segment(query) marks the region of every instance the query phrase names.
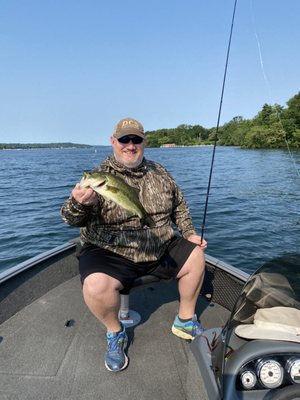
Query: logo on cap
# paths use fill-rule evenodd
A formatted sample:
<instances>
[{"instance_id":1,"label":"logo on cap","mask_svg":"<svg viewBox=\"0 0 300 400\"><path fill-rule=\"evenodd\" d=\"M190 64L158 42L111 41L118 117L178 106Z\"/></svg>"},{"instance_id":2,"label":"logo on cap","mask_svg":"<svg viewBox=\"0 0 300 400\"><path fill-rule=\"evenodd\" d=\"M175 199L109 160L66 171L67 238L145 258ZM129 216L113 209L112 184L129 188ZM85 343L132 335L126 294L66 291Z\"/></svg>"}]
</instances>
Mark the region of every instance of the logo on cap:
<instances>
[{"instance_id":1,"label":"logo on cap","mask_svg":"<svg viewBox=\"0 0 300 400\"><path fill-rule=\"evenodd\" d=\"M122 128L133 127L137 129L139 129L139 125L137 121L131 120L124 120L122 123Z\"/></svg>"}]
</instances>

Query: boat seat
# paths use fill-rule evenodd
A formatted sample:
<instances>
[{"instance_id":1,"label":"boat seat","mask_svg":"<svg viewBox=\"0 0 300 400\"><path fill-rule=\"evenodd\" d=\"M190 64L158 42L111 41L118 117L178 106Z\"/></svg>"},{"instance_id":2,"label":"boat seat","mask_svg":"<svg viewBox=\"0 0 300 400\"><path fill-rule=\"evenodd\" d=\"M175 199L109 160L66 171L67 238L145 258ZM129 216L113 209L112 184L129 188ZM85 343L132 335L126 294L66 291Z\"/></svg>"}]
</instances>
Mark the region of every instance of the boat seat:
<instances>
[{"instance_id":1,"label":"boat seat","mask_svg":"<svg viewBox=\"0 0 300 400\"><path fill-rule=\"evenodd\" d=\"M119 320L126 326L132 327L136 325L140 322L141 318L139 313L129 308L129 298L130 290L126 290L120 291L120 301ZM132 290L138 287L147 285L155 283L160 281L160 279L153 275L146 275L141 277L136 278L133 285L131 289Z\"/></svg>"}]
</instances>

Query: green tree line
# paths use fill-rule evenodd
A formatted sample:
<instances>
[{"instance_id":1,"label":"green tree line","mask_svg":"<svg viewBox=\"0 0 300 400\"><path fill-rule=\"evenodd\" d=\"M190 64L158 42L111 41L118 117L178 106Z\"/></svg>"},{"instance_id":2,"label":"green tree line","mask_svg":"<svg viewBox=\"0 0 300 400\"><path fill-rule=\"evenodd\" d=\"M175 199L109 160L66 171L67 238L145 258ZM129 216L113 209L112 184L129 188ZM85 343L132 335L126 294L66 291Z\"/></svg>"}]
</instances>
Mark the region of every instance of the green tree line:
<instances>
[{"instance_id":1,"label":"green tree line","mask_svg":"<svg viewBox=\"0 0 300 400\"><path fill-rule=\"evenodd\" d=\"M236 116L230 121L219 127L218 138L218 145L227 146L239 146L243 148L279 148L286 147L287 143L292 148L300 148L300 92L286 102L286 106L264 104L261 110L253 119L245 119L241 116ZM158 147L168 144L174 144L178 146L186 146L212 144L214 141L216 129L215 127L207 129L200 125L186 125L182 124L176 128L151 131L146 132L148 147Z\"/></svg>"}]
</instances>

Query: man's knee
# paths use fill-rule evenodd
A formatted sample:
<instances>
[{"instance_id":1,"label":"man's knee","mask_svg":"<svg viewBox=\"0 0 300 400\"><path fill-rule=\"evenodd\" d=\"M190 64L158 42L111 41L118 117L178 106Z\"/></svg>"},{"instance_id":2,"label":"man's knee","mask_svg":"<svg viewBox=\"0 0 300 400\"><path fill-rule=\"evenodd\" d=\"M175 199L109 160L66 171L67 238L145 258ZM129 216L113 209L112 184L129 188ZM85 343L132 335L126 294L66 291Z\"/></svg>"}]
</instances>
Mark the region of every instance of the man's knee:
<instances>
[{"instance_id":1,"label":"man's knee","mask_svg":"<svg viewBox=\"0 0 300 400\"><path fill-rule=\"evenodd\" d=\"M198 246L196 247L195 247L185 263L179 273L177 277L178 278L180 278L188 274L192 276L196 279L197 277L201 279L204 273L205 267L205 258L203 250Z\"/></svg>"},{"instance_id":2,"label":"man's knee","mask_svg":"<svg viewBox=\"0 0 300 400\"><path fill-rule=\"evenodd\" d=\"M203 250L198 246L196 246L191 253L189 258L188 258L186 263L189 267L189 269L198 269L203 270L205 265L205 258Z\"/></svg>"},{"instance_id":3,"label":"man's knee","mask_svg":"<svg viewBox=\"0 0 300 400\"><path fill-rule=\"evenodd\" d=\"M203 250L198 247L198 246L194 249L195 253L195 257L190 267L192 271L196 271L195 272L200 279L202 278L205 270L205 256Z\"/></svg>"},{"instance_id":4,"label":"man's knee","mask_svg":"<svg viewBox=\"0 0 300 400\"><path fill-rule=\"evenodd\" d=\"M116 279L103 273L94 273L87 276L84 281L83 286L84 293L88 294L90 296L95 298L99 298L106 295L110 292L115 292L121 290L123 287L121 283Z\"/></svg>"}]
</instances>

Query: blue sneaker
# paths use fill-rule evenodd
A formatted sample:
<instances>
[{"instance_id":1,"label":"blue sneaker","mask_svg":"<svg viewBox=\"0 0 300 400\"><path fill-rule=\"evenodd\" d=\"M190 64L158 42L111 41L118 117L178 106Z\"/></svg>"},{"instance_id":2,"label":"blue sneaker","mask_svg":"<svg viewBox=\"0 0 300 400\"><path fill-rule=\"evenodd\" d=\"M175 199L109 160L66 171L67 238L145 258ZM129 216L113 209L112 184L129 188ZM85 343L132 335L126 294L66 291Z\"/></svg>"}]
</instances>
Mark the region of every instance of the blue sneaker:
<instances>
[{"instance_id":1,"label":"blue sneaker","mask_svg":"<svg viewBox=\"0 0 300 400\"><path fill-rule=\"evenodd\" d=\"M172 333L177 336L184 339L188 340L192 340L197 336L201 335L205 329L201 323L197 320L197 318L196 313L193 318L189 321L185 322L181 322L178 317L178 314L176 317L172 326Z\"/></svg>"},{"instance_id":2,"label":"blue sneaker","mask_svg":"<svg viewBox=\"0 0 300 400\"><path fill-rule=\"evenodd\" d=\"M105 354L105 365L108 370L113 372L117 372L122 370L126 368L128 364L128 358L123 350L126 348L128 340L126 332L124 326L123 329L120 333L108 332L106 333L107 339L107 344L108 342L107 350Z\"/></svg>"}]
</instances>

